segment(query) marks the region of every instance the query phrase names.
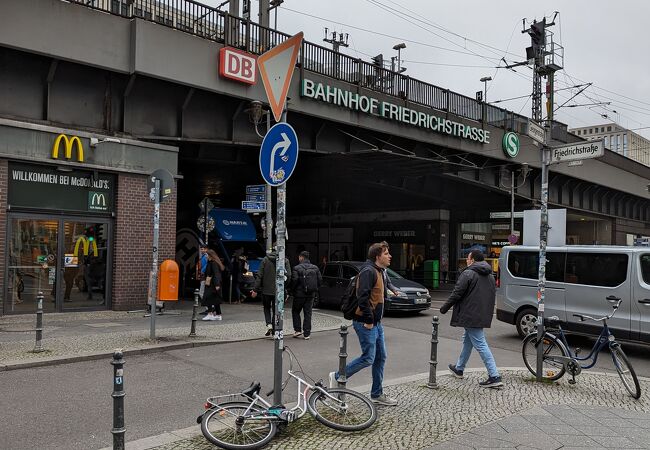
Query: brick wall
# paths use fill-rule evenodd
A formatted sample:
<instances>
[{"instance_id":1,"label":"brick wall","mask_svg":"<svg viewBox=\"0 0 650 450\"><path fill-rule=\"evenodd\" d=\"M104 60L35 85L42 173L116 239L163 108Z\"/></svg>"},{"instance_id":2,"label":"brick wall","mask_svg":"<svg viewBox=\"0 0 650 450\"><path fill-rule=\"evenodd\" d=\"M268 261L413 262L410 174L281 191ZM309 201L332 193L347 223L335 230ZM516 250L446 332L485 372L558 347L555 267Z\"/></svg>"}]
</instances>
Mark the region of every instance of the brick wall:
<instances>
[{"instance_id":1,"label":"brick wall","mask_svg":"<svg viewBox=\"0 0 650 450\"><path fill-rule=\"evenodd\" d=\"M4 275L5 271L5 259L6 255L5 251L6 247L7 219L7 201L8 179L8 164L7 160L0 160L0 238L2 241L0 244L0 275L0 301L0 315L4 314L4 297L5 279Z\"/></svg>"},{"instance_id":2,"label":"brick wall","mask_svg":"<svg viewBox=\"0 0 650 450\"><path fill-rule=\"evenodd\" d=\"M118 186L116 208L116 218L114 238L114 253L112 287L112 300L113 310L122 310L141 309L146 305L150 270L152 265L153 223L154 202L150 201L146 183L146 176L125 174L119 174L118 179ZM166 259L175 259L176 209L176 188L173 193L161 204L160 215L159 263Z\"/></svg>"}]
</instances>

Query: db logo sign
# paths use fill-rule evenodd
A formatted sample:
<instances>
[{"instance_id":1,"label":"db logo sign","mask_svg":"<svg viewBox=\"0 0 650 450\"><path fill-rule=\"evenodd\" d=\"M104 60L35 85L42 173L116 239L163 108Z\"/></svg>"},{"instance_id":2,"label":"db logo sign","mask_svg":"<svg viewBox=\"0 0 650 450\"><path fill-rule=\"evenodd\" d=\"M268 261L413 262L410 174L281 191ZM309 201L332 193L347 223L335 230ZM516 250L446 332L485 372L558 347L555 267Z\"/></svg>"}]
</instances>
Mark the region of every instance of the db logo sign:
<instances>
[{"instance_id":1,"label":"db logo sign","mask_svg":"<svg viewBox=\"0 0 650 450\"><path fill-rule=\"evenodd\" d=\"M252 85L256 83L257 73L256 57L248 53L233 48L225 47L220 49L219 68L219 72L220 76Z\"/></svg>"}]
</instances>

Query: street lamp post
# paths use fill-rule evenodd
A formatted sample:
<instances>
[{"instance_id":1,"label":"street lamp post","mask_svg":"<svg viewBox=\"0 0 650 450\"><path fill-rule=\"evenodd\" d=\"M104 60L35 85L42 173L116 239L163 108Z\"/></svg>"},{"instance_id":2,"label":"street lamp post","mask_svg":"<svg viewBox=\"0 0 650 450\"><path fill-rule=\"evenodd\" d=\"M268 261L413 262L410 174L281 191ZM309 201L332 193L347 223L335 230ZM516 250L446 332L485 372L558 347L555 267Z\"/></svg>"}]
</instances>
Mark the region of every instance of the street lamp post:
<instances>
[{"instance_id":1,"label":"street lamp post","mask_svg":"<svg viewBox=\"0 0 650 450\"><path fill-rule=\"evenodd\" d=\"M510 187L506 186L502 183L499 184L504 188L509 188L510 192L511 201L510 210L510 231L511 235L515 234L514 220L515 200L515 190L523 186L530 171L529 167L527 163L523 163L521 167L518 171L519 173L515 170L510 170ZM515 178L519 176L523 177L522 178L521 182L517 184Z\"/></svg>"},{"instance_id":2,"label":"street lamp post","mask_svg":"<svg viewBox=\"0 0 650 450\"><path fill-rule=\"evenodd\" d=\"M486 114L487 94L487 82L492 80L492 77L488 76L480 78L480 81L484 83L484 85L483 106L482 110L483 112L483 121L485 124Z\"/></svg>"},{"instance_id":3,"label":"street lamp post","mask_svg":"<svg viewBox=\"0 0 650 450\"><path fill-rule=\"evenodd\" d=\"M401 66L401 50L407 47L405 43L400 43L393 46L393 50L397 50L398 53L397 58L397 71L398 73L402 73Z\"/></svg>"}]
</instances>

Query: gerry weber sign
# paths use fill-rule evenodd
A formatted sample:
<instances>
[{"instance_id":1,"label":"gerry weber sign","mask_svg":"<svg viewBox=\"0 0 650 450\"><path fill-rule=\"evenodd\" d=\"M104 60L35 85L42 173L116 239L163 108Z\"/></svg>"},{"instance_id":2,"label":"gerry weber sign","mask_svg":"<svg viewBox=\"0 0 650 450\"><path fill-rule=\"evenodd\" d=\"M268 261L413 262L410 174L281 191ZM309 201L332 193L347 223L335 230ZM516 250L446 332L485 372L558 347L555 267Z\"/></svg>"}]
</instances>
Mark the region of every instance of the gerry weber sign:
<instances>
[{"instance_id":1,"label":"gerry weber sign","mask_svg":"<svg viewBox=\"0 0 650 450\"><path fill-rule=\"evenodd\" d=\"M368 114L426 129L436 132L466 139L485 144L489 143L490 137L490 131L464 124L423 112L408 108L404 106L370 97L354 92L316 82L309 79L303 79L301 86L301 96L321 101Z\"/></svg>"},{"instance_id":2,"label":"gerry weber sign","mask_svg":"<svg viewBox=\"0 0 650 450\"><path fill-rule=\"evenodd\" d=\"M41 166L18 163L12 163L9 167L9 179L8 202L11 207L41 208L62 211L72 211L96 213L110 212L114 210L115 176L111 174L79 170L72 170L62 171L50 166Z\"/></svg>"}]
</instances>

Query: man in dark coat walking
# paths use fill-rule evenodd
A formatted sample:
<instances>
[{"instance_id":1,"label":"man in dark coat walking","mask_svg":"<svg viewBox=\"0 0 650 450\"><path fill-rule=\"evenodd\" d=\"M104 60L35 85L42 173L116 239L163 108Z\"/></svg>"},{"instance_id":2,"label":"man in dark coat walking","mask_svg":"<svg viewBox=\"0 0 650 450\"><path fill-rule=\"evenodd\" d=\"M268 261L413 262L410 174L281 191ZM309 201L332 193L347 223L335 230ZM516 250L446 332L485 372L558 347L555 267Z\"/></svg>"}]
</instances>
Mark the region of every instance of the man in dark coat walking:
<instances>
[{"instance_id":1,"label":"man in dark coat walking","mask_svg":"<svg viewBox=\"0 0 650 450\"><path fill-rule=\"evenodd\" d=\"M318 267L311 263L309 259L310 255L308 251L302 251L299 255L299 264L294 267L291 276L291 284L293 293L292 316L295 338L303 336L306 341L310 339L312 323L312 312L314 297L318 293L318 289L322 283L322 276ZM304 320L301 327L301 318L300 316L301 310L304 314Z\"/></svg>"},{"instance_id":2,"label":"man in dark coat walking","mask_svg":"<svg viewBox=\"0 0 650 450\"><path fill-rule=\"evenodd\" d=\"M484 329L491 327L495 303L496 288L491 266L484 260L484 256L479 250L472 250L467 257L467 269L461 273L453 291L449 298L439 310L443 315L453 306L453 310L450 325L456 327L462 327L466 330L463 335L463 348L456 364L449 364L449 369L457 378L463 378L463 372L473 348L479 353L488 372L488 379L480 382L479 385L483 387L498 387L503 385L502 380L497 368L494 358L485 338Z\"/></svg>"}]
</instances>

